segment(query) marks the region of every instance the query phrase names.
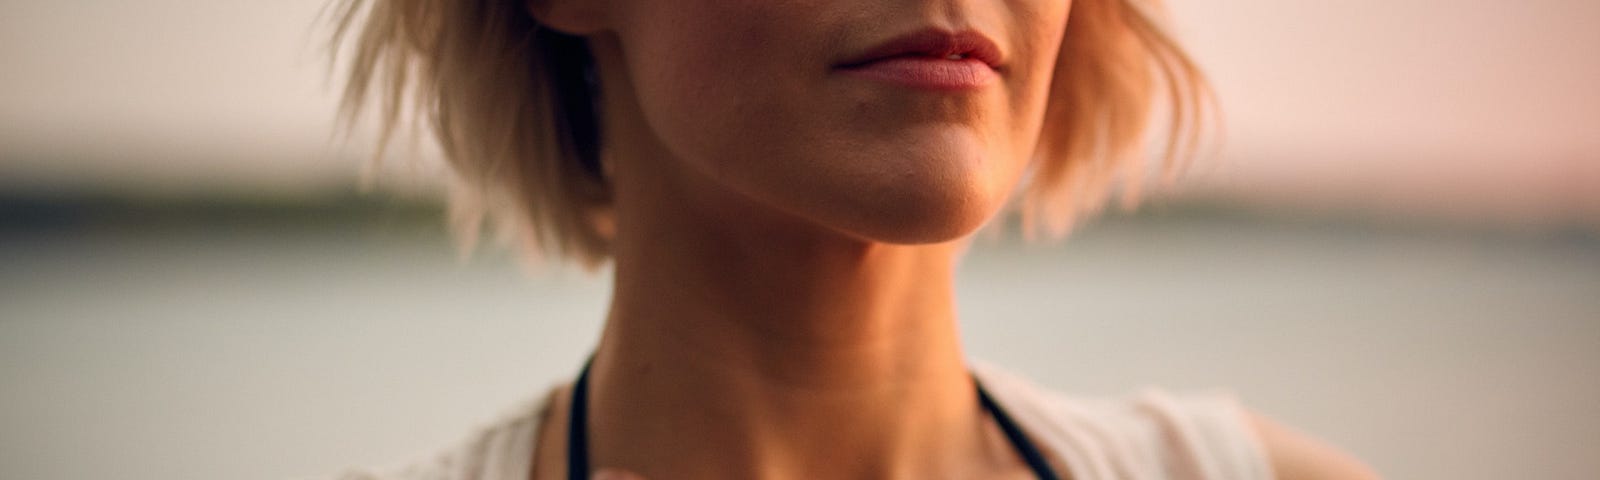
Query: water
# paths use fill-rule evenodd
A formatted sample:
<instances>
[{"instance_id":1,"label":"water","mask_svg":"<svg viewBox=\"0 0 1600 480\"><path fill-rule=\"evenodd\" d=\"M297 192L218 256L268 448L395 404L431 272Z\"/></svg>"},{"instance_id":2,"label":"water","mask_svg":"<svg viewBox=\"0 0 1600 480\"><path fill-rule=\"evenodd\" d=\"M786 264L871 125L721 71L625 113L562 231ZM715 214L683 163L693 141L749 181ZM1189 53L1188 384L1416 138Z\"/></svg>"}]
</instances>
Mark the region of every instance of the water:
<instances>
[{"instance_id":1,"label":"water","mask_svg":"<svg viewBox=\"0 0 1600 480\"><path fill-rule=\"evenodd\" d=\"M443 236L408 222L181 223L157 227L27 228L0 233L0 448L0 479L274 479L330 472L351 464L390 464L430 452L573 372L595 337L607 292L606 277L549 269L529 277L501 254L460 262ZM971 355L1017 370L1052 388L1083 394L1121 394L1152 384L1174 389L1229 387L1253 408L1348 448L1391 478L1587 478L1600 466L1600 316L1600 242L1580 236L1552 237L1176 215L1102 222L1054 248L983 242L964 262L959 282L964 333Z\"/></svg>"}]
</instances>

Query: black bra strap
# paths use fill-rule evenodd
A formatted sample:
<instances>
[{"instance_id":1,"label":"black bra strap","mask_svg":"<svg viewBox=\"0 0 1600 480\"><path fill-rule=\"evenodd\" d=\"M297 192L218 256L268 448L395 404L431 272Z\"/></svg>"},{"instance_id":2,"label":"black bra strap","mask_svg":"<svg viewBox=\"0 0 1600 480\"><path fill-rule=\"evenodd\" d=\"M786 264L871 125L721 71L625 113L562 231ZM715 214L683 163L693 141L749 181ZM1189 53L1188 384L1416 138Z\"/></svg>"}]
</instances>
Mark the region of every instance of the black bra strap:
<instances>
[{"instance_id":1,"label":"black bra strap","mask_svg":"<svg viewBox=\"0 0 1600 480\"><path fill-rule=\"evenodd\" d=\"M1031 469L1040 480L1060 480L1040 450L1030 440L1020 428L989 394L978 379L974 376L974 382L977 387L978 398L984 409L992 415L998 425L1011 443Z\"/></svg>"},{"instance_id":2,"label":"black bra strap","mask_svg":"<svg viewBox=\"0 0 1600 480\"><path fill-rule=\"evenodd\" d=\"M567 468L569 480L589 480L590 472L590 461L588 453L587 424L587 397L589 373L593 358L585 362L585 364L573 388L570 410L569 424L567 440Z\"/></svg>"}]
</instances>

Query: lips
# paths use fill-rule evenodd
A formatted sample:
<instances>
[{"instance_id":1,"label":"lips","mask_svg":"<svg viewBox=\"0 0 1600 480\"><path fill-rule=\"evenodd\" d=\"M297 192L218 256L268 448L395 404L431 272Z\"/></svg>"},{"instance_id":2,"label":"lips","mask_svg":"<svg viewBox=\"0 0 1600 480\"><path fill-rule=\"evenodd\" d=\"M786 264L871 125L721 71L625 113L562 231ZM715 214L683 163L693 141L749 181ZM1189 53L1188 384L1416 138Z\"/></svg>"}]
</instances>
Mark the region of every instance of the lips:
<instances>
[{"instance_id":1,"label":"lips","mask_svg":"<svg viewBox=\"0 0 1600 480\"><path fill-rule=\"evenodd\" d=\"M934 29L928 29L897 37L854 56L836 66L839 71L859 77L909 87L938 90L969 90L984 87L994 82L1003 63L1003 56L995 43L976 31L951 32Z\"/></svg>"},{"instance_id":2,"label":"lips","mask_svg":"<svg viewBox=\"0 0 1600 480\"><path fill-rule=\"evenodd\" d=\"M954 57L974 59L996 69L1001 65L1001 54L997 46L985 36L974 31L950 32L928 29L895 38L872 48L841 63L838 67L847 69L886 59L905 56L950 59Z\"/></svg>"}]
</instances>

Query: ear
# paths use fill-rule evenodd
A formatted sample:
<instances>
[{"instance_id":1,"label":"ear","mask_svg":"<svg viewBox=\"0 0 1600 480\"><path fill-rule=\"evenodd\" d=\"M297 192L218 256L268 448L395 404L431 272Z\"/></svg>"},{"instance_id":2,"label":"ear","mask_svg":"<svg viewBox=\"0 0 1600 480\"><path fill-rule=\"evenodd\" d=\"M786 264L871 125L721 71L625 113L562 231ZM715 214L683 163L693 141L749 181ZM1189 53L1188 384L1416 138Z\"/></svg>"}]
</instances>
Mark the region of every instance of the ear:
<instances>
[{"instance_id":1,"label":"ear","mask_svg":"<svg viewBox=\"0 0 1600 480\"><path fill-rule=\"evenodd\" d=\"M607 0L524 0L532 17L542 25L566 34L578 36L593 34L605 29L607 8L611 2Z\"/></svg>"}]
</instances>

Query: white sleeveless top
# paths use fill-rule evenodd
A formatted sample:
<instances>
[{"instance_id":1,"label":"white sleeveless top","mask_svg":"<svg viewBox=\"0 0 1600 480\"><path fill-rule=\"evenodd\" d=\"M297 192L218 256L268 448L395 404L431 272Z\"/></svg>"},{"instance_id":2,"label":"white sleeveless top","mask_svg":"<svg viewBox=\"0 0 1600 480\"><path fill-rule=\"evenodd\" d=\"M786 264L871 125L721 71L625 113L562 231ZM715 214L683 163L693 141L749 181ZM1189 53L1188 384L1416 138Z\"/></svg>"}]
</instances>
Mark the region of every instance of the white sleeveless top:
<instances>
[{"instance_id":1,"label":"white sleeveless top","mask_svg":"<svg viewBox=\"0 0 1600 480\"><path fill-rule=\"evenodd\" d=\"M974 374L994 399L1045 453L1061 460L1067 470L1062 476L1075 480L1271 480L1273 476L1262 447L1249 426L1237 401L1227 393L1173 395L1153 388L1133 397L1113 399L1090 399L1065 396L1037 388L1028 381L982 362L973 366ZM461 444L423 462L390 471L354 471L335 477L339 480L528 480L541 418L546 417L550 395L529 403L477 432Z\"/></svg>"}]
</instances>

